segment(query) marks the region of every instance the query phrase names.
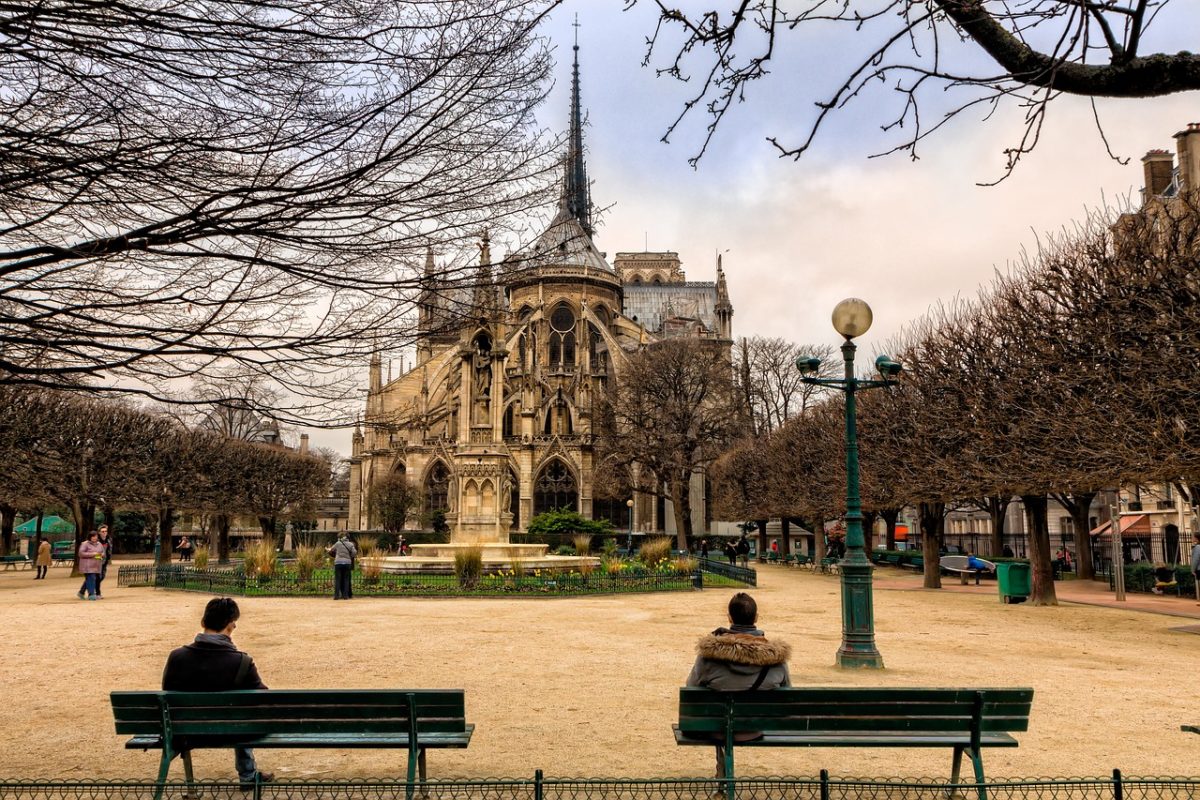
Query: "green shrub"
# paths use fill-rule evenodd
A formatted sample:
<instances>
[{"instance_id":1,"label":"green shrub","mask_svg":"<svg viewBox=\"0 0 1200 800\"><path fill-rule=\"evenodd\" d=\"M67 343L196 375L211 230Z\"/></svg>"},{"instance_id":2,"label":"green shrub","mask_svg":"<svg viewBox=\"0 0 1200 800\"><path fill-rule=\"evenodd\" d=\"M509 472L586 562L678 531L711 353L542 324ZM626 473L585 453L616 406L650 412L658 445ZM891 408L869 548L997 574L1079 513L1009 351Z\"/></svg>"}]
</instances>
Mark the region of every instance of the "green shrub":
<instances>
[{"instance_id":1,"label":"green shrub","mask_svg":"<svg viewBox=\"0 0 1200 800\"><path fill-rule=\"evenodd\" d=\"M269 578L275 573L277 565L277 555L273 541L263 538L247 544L244 550L244 571L247 576L261 578Z\"/></svg>"},{"instance_id":2,"label":"green shrub","mask_svg":"<svg viewBox=\"0 0 1200 800\"><path fill-rule=\"evenodd\" d=\"M303 583L309 582L317 569L325 565L327 556L324 549L314 544L300 544L295 551L295 567L299 581Z\"/></svg>"},{"instance_id":3,"label":"green shrub","mask_svg":"<svg viewBox=\"0 0 1200 800\"><path fill-rule=\"evenodd\" d=\"M672 544L672 539L666 536L652 537L644 542L638 552L638 558L648 566L653 566L669 558Z\"/></svg>"},{"instance_id":4,"label":"green shrub","mask_svg":"<svg viewBox=\"0 0 1200 800\"><path fill-rule=\"evenodd\" d=\"M591 520L574 511L563 509L559 509L538 514L531 519L527 527L527 531L529 535L552 536L556 535L565 536L576 534L603 535L611 533L611 524L605 520Z\"/></svg>"},{"instance_id":5,"label":"green shrub","mask_svg":"<svg viewBox=\"0 0 1200 800\"><path fill-rule=\"evenodd\" d=\"M483 568L483 558L482 549L476 545L455 551L454 560L454 571L459 584L462 588L475 588L482 574Z\"/></svg>"},{"instance_id":6,"label":"green shrub","mask_svg":"<svg viewBox=\"0 0 1200 800\"><path fill-rule=\"evenodd\" d=\"M618 548L618 544L615 538L608 537L602 540L602 553L607 558L611 558L615 557Z\"/></svg>"},{"instance_id":7,"label":"green shrub","mask_svg":"<svg viewBox=\"0 0 1200 800\"><path fill-rule=\"evenodd\" d=\"M556 555L567 556L575 555L576 551L572 545L562 544L555 550Z\"/></svg>"}]
</instances>

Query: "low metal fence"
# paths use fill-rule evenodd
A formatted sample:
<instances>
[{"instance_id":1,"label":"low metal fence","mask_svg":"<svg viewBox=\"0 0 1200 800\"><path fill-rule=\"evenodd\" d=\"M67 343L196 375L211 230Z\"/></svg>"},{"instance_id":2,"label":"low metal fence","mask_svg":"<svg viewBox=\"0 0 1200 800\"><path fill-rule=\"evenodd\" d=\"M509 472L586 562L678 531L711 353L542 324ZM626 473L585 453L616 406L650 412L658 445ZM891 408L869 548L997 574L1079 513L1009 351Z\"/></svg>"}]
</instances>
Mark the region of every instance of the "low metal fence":
<instances>
[{"instance_id":1,"label":"low metal fence","mask_svg":"<svg viewBox=\"0 0 1200 800\"><path fill-rule=\"evenodd\" d=\"M752 568L739 566L725 562L701 558L698 563L703 571L710 574L722 576L749 586L757 586L757 572Z\"/></svg>"},{"instance_id":2,"label":"low metal fence","mask_svg":"<svg viewBox=\"0 0 1200 800\"><path fill-rule=\"evenodd\" d=\"M452 573L383 572L377 575L365 574L359 569L352 573L352 593L359 596L511 596L520 597L613 594L693 590L708 587L726 587L757 584L753 570L719 571L702 562L693 572L632 571L610 574L598 569L589 574L534 569L519 573L510 569L480 576L473 582L463 583ZM252 576L237 568L207 568L202 570L183 564L164 565L127 565L118 569L118 585L125 587L151 586L156 588L242 596L327 596L333 594L333 571L323 568L304 578L292 570L267 576Z\"/></svg>"},{"instance_id":3,"label":"low metal fence","mask_svg":"<svg viewBox=\"0 0 1200 800\"><path fill-rule=\"evenodd\" d=\"M1115 771L1111 778L999 778L983 784L963 783L952 785L943 780L920 778L834 778L824 771L816 777L741 778L728 781L713 779L545 778L539 770L532 779L437 780L418 785L389 780L291 781L260 784L252 793L241 791L238 782L198 782L190 787L183 782L73 781L0 781L0 800L153 800L160 792L163 800L408 800L413 796L441 800L695 800L731 796L737 800L1190 800L1200 792L1200 778L1128 778Z\"/></svg>"}]
</instances>

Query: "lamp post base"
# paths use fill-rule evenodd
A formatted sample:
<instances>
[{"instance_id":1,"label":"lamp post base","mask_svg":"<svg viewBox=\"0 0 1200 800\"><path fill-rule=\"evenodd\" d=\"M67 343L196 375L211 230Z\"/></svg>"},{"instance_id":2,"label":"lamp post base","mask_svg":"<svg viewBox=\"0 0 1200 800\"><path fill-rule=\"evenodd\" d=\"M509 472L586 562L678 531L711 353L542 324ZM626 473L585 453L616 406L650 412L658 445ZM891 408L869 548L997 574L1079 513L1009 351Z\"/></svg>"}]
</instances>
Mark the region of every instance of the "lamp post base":
<instances>
[{"instance_id":1,"label":"lamp post base","mask_svg":"<svg viewBox=\"0 0 1200 800\"><path fill-rule=\"evenodd\" d=\"M884 665L881 655L876 651L865 652L855 651L849 651L843 648L839 648L836 658L836 666L840 668L855 669L883 669Z\"/></svg>"},{"instance_id":2,"label":"lamp post base","mask_svg":"<svg viewBox=\"0 0 1200 800\"><path fill-rule=\"evenodd\" d=\"M844 668L880 669L884 667L882 658L875 644L873 617L872 566L866 558L861 546L856 543L851 548L841 567L841 584L843 623L842 643L837 653L836 666Z\"/></svg>"}]
</instances>

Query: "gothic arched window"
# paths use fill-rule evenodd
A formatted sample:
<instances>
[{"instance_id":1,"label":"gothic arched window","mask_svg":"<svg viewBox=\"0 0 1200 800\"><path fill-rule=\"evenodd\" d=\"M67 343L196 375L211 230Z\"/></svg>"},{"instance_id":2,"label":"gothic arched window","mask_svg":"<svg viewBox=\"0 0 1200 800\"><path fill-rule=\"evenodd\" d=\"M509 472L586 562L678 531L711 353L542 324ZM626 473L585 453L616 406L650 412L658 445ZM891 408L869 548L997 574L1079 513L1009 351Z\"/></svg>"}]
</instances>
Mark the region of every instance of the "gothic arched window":
<instances>
[{"instance_id":1,"label":"gothic arched window","mask_svg":"<svg viewBox=\"0 0 1200 800\"><path fill-rule=\"evenodd\" d=\"M549 362L551 369L572 367L575 362L575 316L571 308L564 304L555 308L550 317Z\"/></svg>"},{"instance_id":2,"label":"gothic arched window","mask_svg":"<svg viewBox=\"0 0 1200 800\"><path fill-rule=\"evenodd\" d=\"M534 515L557 509L577 510L578 493L577 486L573 473L561 460L555 459L550 462L539 474L534 484Z\"/></svg>"},{"instance_id":3,"label":"gothic arched window","mask_svg":"<svg viewBox=\"0 0 1200 800\"><path fill-rule=\"evenodd\" d=\"M449 506L448 498L450 474L448 469L444 463L437 461L430 470L426 480L425 498L427 511L448 510Z\"/></svg>"}]
</instances>

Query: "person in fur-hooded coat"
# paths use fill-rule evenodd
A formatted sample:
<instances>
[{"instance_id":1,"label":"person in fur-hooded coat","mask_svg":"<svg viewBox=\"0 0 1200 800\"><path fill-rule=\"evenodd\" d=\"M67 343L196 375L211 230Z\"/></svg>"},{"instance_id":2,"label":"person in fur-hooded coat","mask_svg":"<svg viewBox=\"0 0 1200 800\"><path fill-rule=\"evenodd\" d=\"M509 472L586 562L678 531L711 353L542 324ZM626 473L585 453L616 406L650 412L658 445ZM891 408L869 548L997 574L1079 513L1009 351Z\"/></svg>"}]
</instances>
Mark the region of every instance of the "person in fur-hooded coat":
<instances>
[{"instance_id":1,"label":"person in fur-hooded coat","mask_svg":"<svg viewBox=\"0 0 1200 800\"><path fill-rule=\"evenodd\" d=\"M729 692L772 689L791 686L787 662L791 654L791 647L783 642L768 640L763 631L757 628L757 606L752 597L745 593L737 593L730 601L728 609L730 627L718 629L700 639L696 645L697 657L686 683L690 687L700 687ZM724 747L719 744L716 748L717 778L725 777ZM738 733L734 739L748 741L761 737L761 733Z\"/></svg>"}]
</instances>

